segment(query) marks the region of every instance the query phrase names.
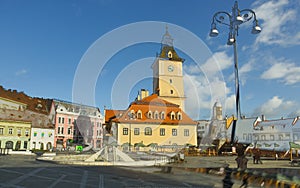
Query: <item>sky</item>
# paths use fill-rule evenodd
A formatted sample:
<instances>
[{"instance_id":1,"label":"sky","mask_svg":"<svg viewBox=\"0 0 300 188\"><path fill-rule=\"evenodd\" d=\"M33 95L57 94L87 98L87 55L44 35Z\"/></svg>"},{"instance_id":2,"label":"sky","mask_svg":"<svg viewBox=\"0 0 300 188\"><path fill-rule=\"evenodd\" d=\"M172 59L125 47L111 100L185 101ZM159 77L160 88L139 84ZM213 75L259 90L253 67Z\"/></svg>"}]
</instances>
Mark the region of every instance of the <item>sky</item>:
<instances>
[{"instance_id":1,"label":"sky","mask_svg":"<svg viewBox=\"0 0 300 188\"><path fill-rule=\"evenodd\" d=\"M62 1L56 0L29 0L25 1L17 0L0 0L0 85L7 89L15 89L34 97L52 98L75 102L99 107L102 112L104 108L117 109L126 109L130 103L135 99L140 89L148 89L152 94L152 71L151 66L160 50L162 37L165 33L167 28L174 40L173 44L178 54L185 59L183 65L186 102L186 112L194 119L210 119L212 106L217 101L223 105L223 115L234 115L235 96L233 47L226 44L229 30L227 26L218 24L219 36L213 38L209 36L213 15L220 10L230 13L234 4L234 0L194 0L154 1L89 0L85 1L73 0ZM240 10L251 9L255 12L262 30L261 34L255 35L251 34L252 20L242 24L239 29L237 44L241 98L240 99L241 113L247 117L254 117L264 114L268 120L284 117L294 117L300 115L300 52L300 24L298 20L300 13L300 2L296 0L240 0L238 4Z\"/></svg>"}]
</instances>

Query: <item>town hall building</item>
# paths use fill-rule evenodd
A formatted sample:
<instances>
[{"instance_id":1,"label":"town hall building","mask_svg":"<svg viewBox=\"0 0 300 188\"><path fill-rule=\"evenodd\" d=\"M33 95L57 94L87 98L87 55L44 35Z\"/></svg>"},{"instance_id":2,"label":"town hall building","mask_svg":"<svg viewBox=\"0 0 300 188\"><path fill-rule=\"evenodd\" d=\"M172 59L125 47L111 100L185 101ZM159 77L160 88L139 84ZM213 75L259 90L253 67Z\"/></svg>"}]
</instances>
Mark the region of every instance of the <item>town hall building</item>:
<instances>
[{"instance_id":1,"label":"town hall building","mask_svg":"<svg viewBox=\"0 0 300 188\"><path fill-rule=\"evenodd\" d=\"M183 73L182 65L184 60L176 52L173 45L173 40L167 29L166 32L163 36L161 46L161 50L152 66L153 74L153 94L149 96L149 91L143 89L139 93L138 97L129 106L126 110L105 110L105 117L106 129L112 137L116 140L117 144L121 146L126 144L130 146L135 145L139 143L146 146L148 145L155 144L159 146L174 146L197 145L197 123L190 118L184 111L184 106L185 98L184 94Z\"/></svg>"}]
</instances>

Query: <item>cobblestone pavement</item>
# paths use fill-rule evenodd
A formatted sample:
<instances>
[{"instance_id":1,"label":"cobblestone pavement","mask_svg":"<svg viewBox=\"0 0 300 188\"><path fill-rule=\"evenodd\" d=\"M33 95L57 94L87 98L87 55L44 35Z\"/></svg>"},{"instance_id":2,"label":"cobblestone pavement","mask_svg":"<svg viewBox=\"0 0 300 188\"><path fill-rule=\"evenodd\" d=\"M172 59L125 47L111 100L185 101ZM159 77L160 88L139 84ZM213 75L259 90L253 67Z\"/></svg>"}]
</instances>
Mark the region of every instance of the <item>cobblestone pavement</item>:
<instances>
[{"instance_id":1,"label":"cobblestone pavement","mask_svg":"<svg viewBox=\"0 0 300 188\"><path fill-rule=\"evenodd\" d=\"M218 175L218 168L229 165L233 170L236 170L237 165L235 160L236 156L224 156L202 157L197 156L195 157L186 157L185 162L179 163L169 164L172 168L170 174L176 179L180 179L180 176L184 177L185 181L192 182L199 180L208 182L212 180L215 182L215 187L222 187L223 185L224 175ZM292 167L288 160L262 160L263 164L253 164L252 157L247 157L248 161L248 167L247 171L249 171L256 175L255 180L251 180L248 187L260 187L265 175L271 175L283 177L287 177L293 181L293 178L300 178L300 167ZM242 176L237 177L232 175L230 180L234 183L232 187L237 188L242 184ZM154 171L154 169L148 168L141 168L135 170ZM201 168L205 170L201 172ZM272 188L272 185L268 186Z\"/></svg>"},{"instance_id":2,"label":"cobblestone pavement","mask_svg":"<svg viewBox=\"0 0 300 188\"><path fill-rule=\"evenodd\" d=\"M169 173L161 171L161 167L115 167L93 166L78 166L62 165L46 162L36 161L34 156L26 156L10 155L8 156L0 156L0 187L88 187L136 187L195 187L223 187L224 175L220 175L200 172L193 169L198 168L217 168L229 164L230 168L236 168L235 156L211 157L186 157L185 162L172 164L172 169ZM299 176L300 172L300 167L291 167L288 160L263 160L263 164L253 164L250 157L247 168L263 172L274 171L275 168L279 173L291 176ZM233 188L238 188L242 183L241 178L230 178L233 183ZM248 187L261 187L256 183L250 183Z\"/></svg>"},{"instance_id":3,"label":"cobblestone pavement","mask_svg":"<svg viewBox=\"0 0 300 188\"><path fill-rule=\"evenodd\" d=\"M188 172L178 173L161 173L158 168L144 168L143 171L137 169L133 170L132 169L108 166L82 166L62 165L46 162L36 161L34 156L23 156L19 155L17 156L10 155L6 156L0 156L0 187L31 187L36 188L47 187L78 187L82 188L87 187L111 188L120 187L165 187L163 188L172 187L202 187L206 188L215 187L222 187L222 177L215 177L203 174L194 174L197 176L189 176L193 174Z\"/></svg>"}]
</instances>

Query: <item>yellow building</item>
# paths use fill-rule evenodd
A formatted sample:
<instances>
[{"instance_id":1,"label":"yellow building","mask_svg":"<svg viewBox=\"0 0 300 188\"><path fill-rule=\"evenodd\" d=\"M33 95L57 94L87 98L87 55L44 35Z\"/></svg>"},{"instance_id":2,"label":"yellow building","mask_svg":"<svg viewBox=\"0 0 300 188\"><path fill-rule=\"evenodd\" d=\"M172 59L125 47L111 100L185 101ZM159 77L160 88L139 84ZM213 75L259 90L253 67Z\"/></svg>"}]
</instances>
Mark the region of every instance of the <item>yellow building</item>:
<instances>
[{"instance_id":1,"label":"yellow building","mask_svg":"<svg viewBox=\"0 0 300 188\"><path fill-rule=\"evenodd\" d=\"M184 103L185 99L184 92L183 75L183 71L182 66L184 59L180 58L176 52L173 46L173 40L171 36L167 30L163 37L161 46L161 50L158 56L152 66L153 72L153 93L157 94L160 98L166 100L170 102L178 105L183 110L185 109Z\"/></svg>"},{"instance_id":2,"label":"yellow building","mask_svg":"<svg viewBox=\"0 0 300 188\"><path fill-rule=\"evenodd\" d=\"M28 150L29 148L29 144L31 132L31 122L22 121L10 120L0 120L0 148L4 148L16 150Z\"/></svg>"},{"instance_id":3,"label":"yellow building","mask_svg":"<svg viewBox=\"0 0 300 188\"><path fill-rule=\"evenodd\" d=\"M140 96L140 100L137 100L131 103L127 110L105 110L105 116L106 122L111 134L117 142L118 145L122 145L126 144L133 145L139 143L143 143L144 145L155 144L159 146L173 145L179 146L183 146L187 144L197 145L196 124L177 104L174 104L162 99L155 94L143 98ZM141 96L143 95L143 91Z\"/></svg>"},{"instance_id":4,"label":"yellow building","mask_svg":"<svg viewBox=\"0 0 300 188\"><path fill-rule=\"evenodd\" d=\"M167 29L162 40L161 52L160 53L152 66L153 72L153 94L149 96L147 90L142 90L136 100L125 110L105 110L106 129L116 141L118 145L122 145L127 144L131 146L137 144L146 145L155 144L159 146L183 146L187 144L192 145L197 145L197 130L196 132L197 123L190 118L184 111L184 102L185 98L184 94L183 73L182 64L184 60L178 56L173 46L173 40Z\"/></svg>"}]
</instances>

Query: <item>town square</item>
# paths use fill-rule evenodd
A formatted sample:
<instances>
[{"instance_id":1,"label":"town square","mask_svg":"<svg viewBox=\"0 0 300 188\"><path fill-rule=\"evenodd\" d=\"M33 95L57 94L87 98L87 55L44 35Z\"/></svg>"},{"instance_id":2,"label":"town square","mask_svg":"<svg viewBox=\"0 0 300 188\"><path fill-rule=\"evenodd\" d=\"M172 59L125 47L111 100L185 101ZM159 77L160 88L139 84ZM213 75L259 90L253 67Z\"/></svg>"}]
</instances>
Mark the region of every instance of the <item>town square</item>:
<instances>
[{"instance_id":1,"label":"town square","mask_svg":"<svg viewBox=\"0 0 300 188\"><path fill-rule=\"evenodd\" d=\"M84 2L78 1L29 1L25 2L13 1L1 1L0 15L3 23L0 58L1 66L0 75L0 187L227 187L300 187L300 139L299 76L299 23L295 20L299 15L299 2L295 0L222 1L156 1L140 3L136 1L93 0Z\"/></svg>"}]
</instances>

